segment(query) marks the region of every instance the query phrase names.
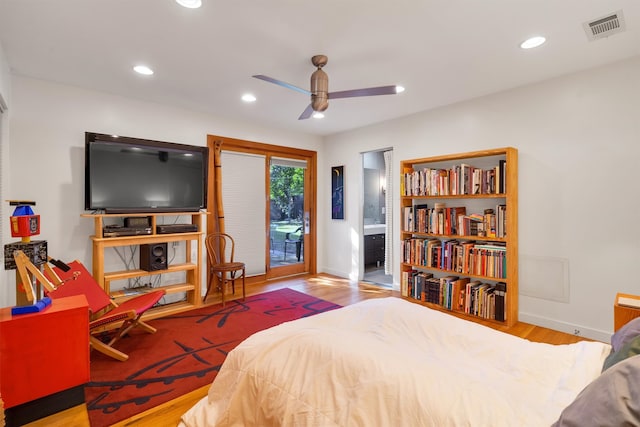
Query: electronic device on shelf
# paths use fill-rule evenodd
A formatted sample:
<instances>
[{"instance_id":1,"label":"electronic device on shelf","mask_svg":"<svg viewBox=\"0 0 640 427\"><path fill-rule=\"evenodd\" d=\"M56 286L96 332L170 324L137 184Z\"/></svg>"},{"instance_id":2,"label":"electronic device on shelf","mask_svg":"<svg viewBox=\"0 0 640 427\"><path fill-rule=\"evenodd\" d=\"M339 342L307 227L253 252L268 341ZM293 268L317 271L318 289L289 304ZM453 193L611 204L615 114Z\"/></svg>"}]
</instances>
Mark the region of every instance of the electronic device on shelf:
<instances>
[{"instance_id":1,"label":"electronic device on shelf","mask_svg":"<svg viewBox=\"0 0 640 427\"><path fill-rule=\"evenodd\" d=\"M156 233L159 234L185 233L190 232L198 232L198 226L194 224L168 224L166 225L156 225Z\"/></svg>"},{"instance_id":2,"label":"electronic device on shelf","mask_svg":"<svg viewBox=\"0 0 640 427\"><path fill-rule=\"evenodd\" d=\"M108 225L103 228L103 237L120 237L127 236L144 235L148 235L152 234L152 227L125 227L117 225Z\"/></svg>"}]
</instances>

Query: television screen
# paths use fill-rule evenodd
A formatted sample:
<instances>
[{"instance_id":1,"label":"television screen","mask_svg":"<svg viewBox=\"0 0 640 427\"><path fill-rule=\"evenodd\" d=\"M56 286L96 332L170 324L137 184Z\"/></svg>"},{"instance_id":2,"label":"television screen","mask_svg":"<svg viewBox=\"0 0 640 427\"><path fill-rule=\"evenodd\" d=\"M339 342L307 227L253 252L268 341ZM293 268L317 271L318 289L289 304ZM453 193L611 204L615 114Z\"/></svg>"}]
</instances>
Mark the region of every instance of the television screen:
<instances>
[{"instance_id":1,"label":"television screen","mask_svg":"<svg viewBox=\"0 0 640 427\"><path fill-rule=\"evenodd\" d=\"M206 207L208 154L208 148L204 147L86 132L85 137L85 210L103 210L107 213L182 212L194 212Z\"/></svg>"}]
</instances>

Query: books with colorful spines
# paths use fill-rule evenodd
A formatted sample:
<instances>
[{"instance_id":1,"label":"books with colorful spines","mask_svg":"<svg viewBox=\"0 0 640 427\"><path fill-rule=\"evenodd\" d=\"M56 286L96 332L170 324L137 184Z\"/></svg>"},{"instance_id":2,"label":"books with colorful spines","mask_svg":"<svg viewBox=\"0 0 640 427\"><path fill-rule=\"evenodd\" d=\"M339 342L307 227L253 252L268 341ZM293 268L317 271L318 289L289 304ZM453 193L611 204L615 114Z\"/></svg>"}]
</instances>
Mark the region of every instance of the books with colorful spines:
<instances>
[{"instance_id":1,"label":"books with colorful spines","mask_svg":"<svg viewBox=\"0 0 640 427\"><path fill-rule=\"evenodd\" d=\"M500 175L499 188L499 193L506 193L506 184L507 186L506 179L506 160L499 160Z\"/></svg>"},{"instance_id":2,"label":"books with colorful spines","mask_svg":"<svg viewBox=\"0 0 640 427\"><path fill-rule=\"evenodd\" d=\"M466 285L470 282L470 278L466 277L457 279L453 282L452 309L455 311L465 312L466 296Z\"/></svg>"},{"instance_id":3,"label":"books with colorful spines","mask_svg":"<svg viewBox=\"0 0 640 427\"><path fill-rule=\"evenodd\" d=\"M450 208L451 210L451 228L449 234L456 235L460 234L459 231L460 218L466 216L466 207L462 206L458 207L454 207Z\"/></svg>"},{"instance_id":4,"label":"books with colorful spines","mask_svg":"<svg viewBox=\"0 0 640 427\"><path fill-rule=\"evenodd\" d=\"M472 309L471 314L478 316L480 316L483 308L483 299L482 301L484 290L490 286L485 283L479 283L472 287Z\"/></svg>"},{"instance_id":5,"label":"books with colorful spines","mask_svg":"<svg viewBox=\"0 0 640 427\"><path fill-rule=\"evenodd\" d=\"M506 321L506 313L505 309L506 305L506 295L507 287L506 283L502 282L497 282L495 285L495 320L502 321Z\"/></svg>"},{"instance_id":6,"label":"books with colorful spines","mask_svg":"<svg viewBox=\"0 0 640 427\"><path fill-rule=\"evenodd\" d=\"M436 239L429 239L426 243L425 266L432 267L437 267L437 264L433 261L438 258L435 253L435 249L440 245L440 241Z\"/></svg>"},{"instance_id":7,"label":"books with colorful spines","mask_svg":"<svg viewBox=\"0 0 640 427\"><path fill-rule=\"evenodd\" d=\"M440 261L440 265L442 269L447 270L453 270L453 256L452 258L453 250L453 245L457 244L457 240L443 240L442 243L441 255L442 257Z\"/></svg>"},{"instance_id":8,"label":"books with colorful spines","mask_svg":"<svg viewBox=\"0 0 640 427\"><path fill-rule=\"evenodd\" d=\"M425 285L427 289L427 297L426 301L431 303L438 304L440 296L440 282L439 278L436 278L432 276L428 278L427 277Z\"/></svg>"},{"instance_id":9,"label":"books with colorful spines","mask_svg":"<svg viewBox=\"0 0 640 427\"><path fill-rule=\"evenodd\" d=\"M485 209L484 212L483 218L485 233L486 237L496 237L496 229L495 214L493 209Z\"/></svg>"},{"instance_id":10,"label":"books with colorful spines","mask_svg":"<svg viewBox=\"0 0 640 427\"><path fill-rule=\"evenodd\" d=\"M411 206L406 206L403 213L404 219L403 223L404 229L402 230L410 232L415 231L414 229L413 218L413 207Z\"/></svg>"},{"instance_id":11,"label":"books with colorful spines","mask_svg":"<svg viewBox=\"0 0 640 427\"><path fill-rule=\"evenodd\" d=\"M421 297L417 299L419 299L423 301L428 301L428 292L429 294L428 282L427 282L429 278L433 277L433 273L420 272L417 277L420 277L420 281Z\"/></svg>"},{"instance_id":12,"label":"books with colorful spines","mask_svg":"<svg viewBox=\"0 0 640 427\"><path fill-rule=\"evenodd\" d=\"M460 165L461 169L460 190L460 194L471 194L471 179L472 181L471 175L473 167L468 164L463 163Z\"/></svg>"},{"instance_id":13,"label":"books with colorful spines","mask_svg":"<svg viewBox=\"0 0 640 427\"><path fill-rule=\"evenodd\" d=\"M465 305L464 312L468 314L472 313L473 304L474 302L473 291L474 287L476 287L482 283L477 280L473 280L468 282L465 286Z\"/></svg>"},{"instance_id":14,"label":"books with colorful spines","mask_svg":"<svg viewBox=\"0 0 640 427\"><path fill-rule=\"evenodd\" d=\"M473 169L472 182L472 194L481 194L482 192L482 170L478 168Z\"/></svg>"},{"instance_id":15,"label":"books with colorful spines","mask_svg":"<svg viewBox=\"0 0 640 427\"><path fill-rule=\"evenodd\" d=\"M453 283L460 278L457 276L445 276L440 278L441 284L441 288L443 293L440 305L448 309L452 309L452 300L454 299L453 294Z\"/></svg>"},{"instance_id":16,"label":"books with colorful spines","mask_svg":"<svg viewBox=\"0 0 640 427\"><path fill-rule=\"evenodd\" d=\"M477 242L474 246L475 259L476 263L474 267L475 274L491 277L505 278L506 270L502 268L506 263L506 244L502 242L493 242L489 243L483 242Z\"/></svg>"},{"instance_id":17,"label":"books with colorful spines","mask_svg":"<svg viewBox=\"0 0 640 427\"><path fill-rule=\"evenodd\" d=\"M461 243L457 243L453 248L453 266L452 270L458 273L463 273L464 255L464 248Z\"/></svg>"},{"instance_id":18,"label":"books with colorful spines","mask_svg":"<svg viewBox=\"0 0 640 427\"><path fill-rule=\"evenodd\" d=\"M417 273L417 270L409 270L407 271L403 271L401 275L401 294L404 298L409 296L410 281L412 280L413 275Z\"/></svg>"},{"instance_id":19,"label":"books with colorful spines","mask_svg":"<svg viewBox=\"0 0 640 427\"><path fill-rule=\"evenodd\" d=\"M427 214L428 208L427 204L418 204L414 206L414 222L413 220L414 227L414 231L422 233L427 233L428 231L427 218Z\"/></svg>"}]
</instances>

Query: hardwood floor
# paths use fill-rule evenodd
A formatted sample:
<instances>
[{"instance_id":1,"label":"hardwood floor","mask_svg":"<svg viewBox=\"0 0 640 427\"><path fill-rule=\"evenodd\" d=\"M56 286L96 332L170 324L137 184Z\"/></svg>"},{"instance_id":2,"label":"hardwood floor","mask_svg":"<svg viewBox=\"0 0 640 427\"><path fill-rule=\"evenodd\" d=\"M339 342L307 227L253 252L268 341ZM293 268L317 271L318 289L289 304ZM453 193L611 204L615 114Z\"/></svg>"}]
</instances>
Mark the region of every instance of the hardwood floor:
<instances>
[{"instance_id":1,"label":"hardwood floor","mask_svg":"<svg viewBox=\"0 0 640 427\"><path fill-rule=\"evenodd\" d=\"M393 296L399 296L398 292L362 283L358 284L349 282L349 280L326 275L303 275L276 281L247 286L247 296L286 287L344 306L352 304L366 299ZM136 426L151 427L176 426L179 421L181 415L185 412L206 394L209 386L205 386L171 401L134 416L114 426ZM517 323L513 328L506 328L486 321L485 324L496 329L537 342L544 342L552 344L566 344L585 340L583 338L524 323ZM85 405L75 407L28 424L32 427L64 427L75 426L82 427L90 425ZM207 305L220 302L215 296L207 299Z\"/></svg>"}]
</instances>

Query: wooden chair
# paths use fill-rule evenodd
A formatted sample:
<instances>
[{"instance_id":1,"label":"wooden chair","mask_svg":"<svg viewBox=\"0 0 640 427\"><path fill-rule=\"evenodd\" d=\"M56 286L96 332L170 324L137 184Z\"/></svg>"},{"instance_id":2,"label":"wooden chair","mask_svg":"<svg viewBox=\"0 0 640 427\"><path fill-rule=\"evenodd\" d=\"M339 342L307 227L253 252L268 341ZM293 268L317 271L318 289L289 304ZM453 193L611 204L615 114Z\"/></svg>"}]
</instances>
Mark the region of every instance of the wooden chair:
<instances>
[{"instance_id":1,"label":"wooden chair","mask_svg":"<svg viewBox=\"0 0 640 427\"><path fill-rule=\"evenodd\" d=\"M128 355L114 348L114 343L127 334L131 329L138 327L150 333L155 333L156 329L141 320L141 316L165 295L164 289L141 294L125 301L119 305L113 301L82 264L77 260L66 265L69 269L63 269L58 267L52 268L46 263L44 275L21 251L16 251L14 257L19 263L23 281L29 280L27 274L31 273L43 286L48 297L53 299L79 295L85 295L92 316L89 325L89 338L91 347L106 355L121 361L127 361ZM120 325L108 342L103 342L92 334L97 330L102 331L113 325Z\"/></svg>"},{"instance_id":2,"label":"wooden chair","mask_svg":"<svg viewBox=\"0 0 640 427\"><path fill-rule=\"evenodd\" d=\"M242 297L244 301L246 296L245 285L245 263L234 261L235 249L235 244L234 240L229 234L223 233L214 233L207 235L205 241L209 263L209 275L208 286L203 301L206 301L208 295L215 283L220 291L223 307L225 304L225 289L228 282L231 282L233 295L235 292L235 279L242 279Z\"/></svg>"}]
</instances>

